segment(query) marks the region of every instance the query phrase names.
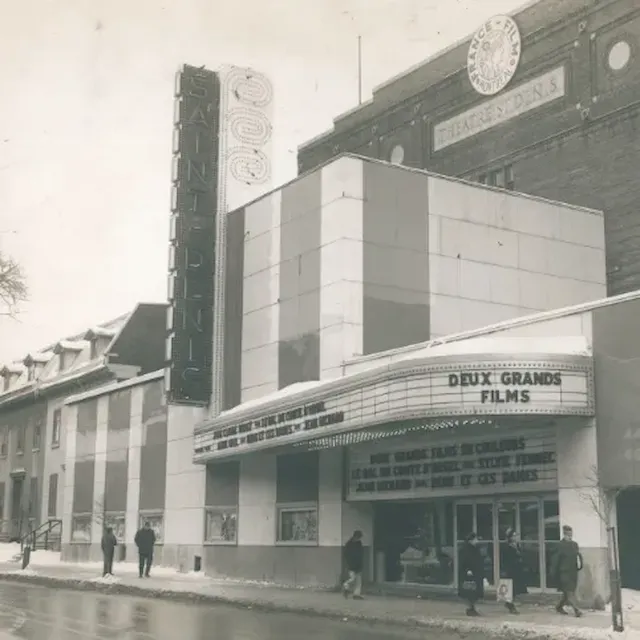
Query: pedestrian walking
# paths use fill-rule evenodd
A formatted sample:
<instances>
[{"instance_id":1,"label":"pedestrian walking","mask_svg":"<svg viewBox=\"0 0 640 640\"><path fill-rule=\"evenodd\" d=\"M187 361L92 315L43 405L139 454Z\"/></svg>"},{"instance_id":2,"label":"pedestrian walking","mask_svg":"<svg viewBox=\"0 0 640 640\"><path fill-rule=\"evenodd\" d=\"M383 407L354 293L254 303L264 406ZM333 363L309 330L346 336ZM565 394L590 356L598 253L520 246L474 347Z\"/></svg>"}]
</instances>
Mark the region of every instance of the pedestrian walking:
<instances>
[{"instance_id":1,"label":"pedestrian walking","mask_svg":"<svg viewBox=\"0 0 640 640\"><path fill-rule=\"evenodd\" d=\"M117 540L112 527L107 527L104 531L101 542L101 547L103 555L103 577L110 575L113 575L113 565L115 549L117 545Z\"/></svg>"},{"instance_id":2,"label":"pedestrian walking","mask_svg":"<svg viewBox=\"0 0 640 640\"><path fill-rule=\"evenodd\" d=\"M560 542L552 566L552 573L562 597L556 608L558 613L567 615L565 608L568 604L573 610L575 616L579 618L583 615L576 602L576 591L579 571L583 569L583 560L578 545L573 539L573 528L565 524L563 528L563 538Z\"/></svg>"},{"instance_id":3,"label":"pedestrian walking","mask_svg":"<svg viewBox=\"0 0 640 640\"><path fill-rule=\"evenodd\" d=\"M155 533L147 520L143 527L137 531L134 540L138 549L139 559L139 577L149 577L152 564L154 547L156 540Z\"/></svg>"},{"instance_id":4,"label":"pedestrian walking","mask_svg":"<svg viewBox=\"0 0 640 640\"><path fill-rule=\"evenodd\" d=\"M518 596L526 594L528 591L526 583L525 569L521 549L518 540L517 532L511 528L506 531L506 540L501 547L501 576L512 581L512 601L504 603L507 609L511 614L519 614L515 603Z\"/></svg>"},{"instance_id":5,"label":"pedestrian walking","mask_svg":"<svg viewBox=\"0 0 640 640\"><path fill-rule=\"evenodd\" d=\"M467 602L468 606L466 612L467 616L478 616L479 613L476 608L476 602L484 597L484 560L478 545L478 537L475 532L471 532L467 536L460 550L459 558L458 585L459 596Z\"/></svg>"},{"instance_id":6,"label":"pedestrian walking","mask_svg":"<svg viewBox=\"0 0 640 640\"><path fill-rule=\"evenodd\" d=\"M345 598L351 593L354 599L362 599L361 588L362 590L362 576L364 557L364 549L362 543L363 534L360 530L356 530L344 546L344 557L345 563L348 573L348 579L344 582L342 590Z\"/></svg>"}]
</instances>

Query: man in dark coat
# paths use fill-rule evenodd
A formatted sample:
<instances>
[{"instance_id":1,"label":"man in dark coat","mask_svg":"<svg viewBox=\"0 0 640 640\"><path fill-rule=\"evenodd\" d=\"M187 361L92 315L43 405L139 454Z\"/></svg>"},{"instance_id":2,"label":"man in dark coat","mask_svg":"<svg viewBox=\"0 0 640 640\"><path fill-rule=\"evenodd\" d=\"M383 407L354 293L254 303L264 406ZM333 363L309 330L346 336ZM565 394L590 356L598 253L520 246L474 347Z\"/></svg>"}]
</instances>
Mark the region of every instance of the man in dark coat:
<instances>
[{"instance_id":1,"label":"man in dark coat","mask_svg":"<svg viewBox=\"0 0 640 640\"><path fill-rule=\"evenodd\" d=\"M345 545L344 550L344 557L345 563L349 576L343 585L343 594L346 599L351 591L354 599L362 599L361 591L362 587L362 575L364 559L364 549L362 543L363 533L357 529Z\"/></svg>"},{"instance_id":2,"label":"man in dark coat","mask_svg":"<svg viewBox=\"0 0 640 640\"><path fill-rule=\"evenodd\" d=\"M577 587L578 573L583 567L583 561L578 545L573 539L573 529L566 524L563 528L563 538L558 547L552 566L552 575L558 586L558 590L562 592L562 597L556 608L557 612L566 616L565 606L568 605L572 608L576 617L583 616L576 602L575 594Z\"/></svg>"},{"instance_id":3,"label":"man in dark coat","mask_svg":"<svg viewBox=\"0 0 640 640\"><path fill-rule=\"evenodd\" d=\"M138 549L139 559L139 577L142 578L144 576L148 578L150 574L150 570L153 559L153 552L156 539L155 533L147 520L144 525L136 534L134 540Z\"/></svg>"},{"instance_id":4,"label":"man in dark coat","mask_svg":"<svg viewBox=\"0 0 640 640\"><path fill-rule=\"evenodd\" d=\"M476 608L476 602L484 597L484 581L485 577L484 566L484 559L478 545L479 541L476 532L471 532L466 538L460 550L459 559L458 584L458 595L468 603L468 607L466 611L468 616L478 616L479 613Z\"/></svg>"},{"instance_id":5,"label":"man in dark coat","mask_svg":"<svg viewBox=\"0 0 640 640\"><path fill-rule=\"evenodd\" d=\"M107 527L104 531L101 542L101 547L103 555L103 577L109 575L113 575L113 565L115 549L117 545L117 540L114 534L112 527Z\"/></svg>"}]
</instances>

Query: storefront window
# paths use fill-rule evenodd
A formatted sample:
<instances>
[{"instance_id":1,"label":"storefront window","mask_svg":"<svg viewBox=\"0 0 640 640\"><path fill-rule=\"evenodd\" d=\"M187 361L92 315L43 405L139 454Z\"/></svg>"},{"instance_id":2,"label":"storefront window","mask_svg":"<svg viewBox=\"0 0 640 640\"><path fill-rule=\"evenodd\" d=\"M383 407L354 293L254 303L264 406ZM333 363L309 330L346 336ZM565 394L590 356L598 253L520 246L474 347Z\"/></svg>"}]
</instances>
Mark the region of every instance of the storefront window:
<instances>
[{"instance_id":1,"label":"storefront window","mask_svg":"<svg viewBox=\"0 0 640 640\"><path fill-rule=\"evenodd\" d=\"M162 543L163 539L163 529L164 519L162 513L155 512L141 512L139 515L139 528L142 528L146 522L148 522L156 537L156 543Z\"/></svg>"},{"instance_id":2,"label":"storefront window","mask_svg":"<svg viewBox=\"0 0 640 640\"><path fill-rule=\"evenodd\" d=\"M317 542L318 519L316 506L301 506L297 507L287 506L278 509L278 542L285 542L313 543Z\"/></svg>"},{"instance_id":3,"label":"storefront window","mask_svg":"<svg viewBox=\"0 0 640 640\"><path fill-rule=\"evenodd\" d=\"M72 521L71 542L78 543L91 543L92 514L80 514L72 516Z\"/></svg>"},{"instance_id":4,"label":"storefront window","mask_svg":"<svg viewBox=\"0 0 640 640\"><path fill-rule=\"evenodd\" d=\"M119 542L123 542L125 539L125 515L122 513L110 513L106 515L105 522L105 527L111 527L116 538Z\"/></svg>"},{"instance_id":5,"label":"storefront window","mask_svg":"<svg viewBox=\"0 0 640 640\"><path fill-rule=\"evenodd\" d=\"M205 530L205 542L209 543L232 544L237 542L237 509L234 505L233 507L207 507L206 511Z\"/></svg>"},{"instance_id":6,"label":"storefront window","mask_svg":"<svg viewBox=\"0 0 640 640\"><path fill-rule=\"evenodd\" d=\"M378 580L383 581L450 586L454 584L454 557L455 553L454 540L453 503L449 501L428 502L396 504L388 503L377 505L376 512L375 534L377 562Z\"/></svg>"}]
</instances>

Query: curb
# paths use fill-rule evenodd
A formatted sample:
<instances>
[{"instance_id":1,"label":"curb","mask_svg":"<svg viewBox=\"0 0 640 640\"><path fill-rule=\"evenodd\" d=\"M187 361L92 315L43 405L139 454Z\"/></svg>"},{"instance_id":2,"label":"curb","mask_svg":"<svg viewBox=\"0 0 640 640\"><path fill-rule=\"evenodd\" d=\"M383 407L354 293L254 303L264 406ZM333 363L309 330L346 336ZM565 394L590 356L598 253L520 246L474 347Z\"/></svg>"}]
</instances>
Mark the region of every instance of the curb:
<instances>
[{"instance_id":1,"label":"curb","mask_svg":"<svg viewBox=\"0 0 640 640\"><path fill-rule=\"evenodd\" d=\"M101 583L86 579L64 578L31 574L7 573L0 572L0 582L7 582L80 591L91 591L108 595L125 595L143 598L168 600L188 604L215 604L264 612L303 615L348 622L355 622L399 628L420 629L451 633L461 637L474 633L489 637L511 640L552 640L557 637L566 640L616 640L630 636L626 634L614 634L608 630L602 629L567 627L510 622L496 623L482 623L467 621L412 617L391 619L382 615L350 613L319 607L306 607L258 600L167 589L153 589L118 583Z\"/></svg>"}]
</instances>

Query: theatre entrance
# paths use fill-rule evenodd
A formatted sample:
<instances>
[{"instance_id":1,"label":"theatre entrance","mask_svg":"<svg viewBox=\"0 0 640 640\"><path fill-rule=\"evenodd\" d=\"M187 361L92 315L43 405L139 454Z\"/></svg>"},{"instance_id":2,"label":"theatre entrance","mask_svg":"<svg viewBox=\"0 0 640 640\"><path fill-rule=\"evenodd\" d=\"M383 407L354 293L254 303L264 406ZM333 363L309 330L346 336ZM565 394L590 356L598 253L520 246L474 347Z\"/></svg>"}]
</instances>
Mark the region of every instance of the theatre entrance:
<instances>
[{"instance_id":1,"label":"theatre entrance","mask_svg":"<svg viewBox=\"0 0 640 640\"><path fill-rule=\"evenodd\" d=\"M480 539L480 548L483 555L488 588L494 586L500 575L500 544L504 542L508 528L515 528L519 533L526 572L527 584L532 591L544 590L552 587L549 570L555 547L560 539L559 509L557 496L533 496L470 499L466 500L394 501L376 503L374 525L375 579L379 582L420 585L447 588L457 588L457 566L459 550L469 532L475 531Z\"/></svg>"}]
</instances>

